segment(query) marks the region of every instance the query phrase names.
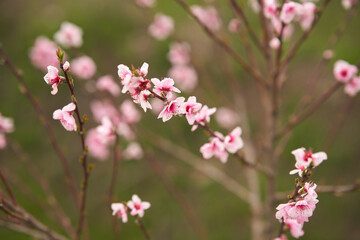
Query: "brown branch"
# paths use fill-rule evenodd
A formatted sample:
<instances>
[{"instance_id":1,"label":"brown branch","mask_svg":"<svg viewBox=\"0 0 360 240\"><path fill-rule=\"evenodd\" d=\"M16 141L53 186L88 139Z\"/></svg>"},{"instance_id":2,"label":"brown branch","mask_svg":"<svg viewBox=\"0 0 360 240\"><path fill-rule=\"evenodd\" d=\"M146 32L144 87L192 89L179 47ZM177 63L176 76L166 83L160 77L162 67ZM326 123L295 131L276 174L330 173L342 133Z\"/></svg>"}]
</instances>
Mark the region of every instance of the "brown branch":
<instances>
[{"instance_id":1,"label":"brown branch","mask_svg":"<svg viewBox=\"0 0 360 240\"><path fill-rule=\"evenodd\" d=\"M119 137L116 133L116 135L115 142L113 148L113 159L112 172L110 184L109 189L108 197L108 201L109 205L115 200L114 197L114 191L119 168L119 161L121 157L121 154L117 146L118 145Z\"/></svg>"},{"instance_id":2,"label":"brown branch","mask_svg":"<svg viewBox=\"0 0 360 240\"><path fill-rule=\"evenodd\" d=\"M185 1L181 0L174 0L176 1L196 20L208 36L214 41L221 47L240 64L241 67L251 75L254 77L255 81L256 81L262 86L265 88L269 87L267 83L259 71L259 70L254 68L250 65L227 43L201 22L193 13L190 7Z\"/></svg>"},{"instance_id":3,"label":"brown branch","mask_svg":"<svg viewBox=\"0 0 360 240\"><path fill-rule=\"evenodd\" d=\"M5 53L2 48L0 43L0 56L3 60L5 64L10 70L17 79L20 86L20 90L28 99L39 117L41 124L43 125L51 143L64 169L66 176L66 181L69 186L70 190L75 201L77 207L78 207L77 194L77 189L75 185L75 181L70 168L68 162L57 141L54 133L45 115L43 110L38 101L31 93L26 83L23 78L23 76L20 70L14 66Z\"/></svg>"},{"instance_id":4,"label":"brown branch","mask_svg":"<svg viewBox=\"0 0 360 240\"><path fill-rule=\"evenodd\" d=\"M137 215L136 219L135 223L136 221L136 223L139 227L147 240L151 240L151 238L143 223L139 217Z\"/></svg>"},{"instance_id":5,"label":"brown branch","mask_svg":"<svg viewBox=\"0 0 360 240\"><path fill-rule=\"evenodd\" d=\"M148 157L146 159L151 167L160 179L166 188L170 193L175 200L179 203L183 210L190 224L198 235L201 240L209 239L208 235L204 227L196 217L193 212L193 211L189 205L186 201L181 193L171 181L164 171L159 163L155 159L151 154L147 154Z\"/></svg>"},{"instance_id":6,"label":"brown branch","mask_svg":"<svg viewBox=\"0 0 360 240\"><path fill-rule=\"evenodd\" d=\"M9 195L14 205L17 205L17 202L13 193L4 175L2 174L1 169L0 167L0 178L2 181L5 187L5 188Z\"/></svg>"},{"instance_id":7,"label":"brown branch","mask_svg":"<svg viewBox=\"0 0 360 240\"><path fill-rule=\"evenodd\" d=\"M308 109L298 115L293 116L286 126L281 129L276 133L276 137L278 138L292 130L293 128L299 124L313 113L329 98L343 85L341 84L343 83L337 82L332 86L322 95L316 100L314 102Z\"/></svg>"}]
</instances>

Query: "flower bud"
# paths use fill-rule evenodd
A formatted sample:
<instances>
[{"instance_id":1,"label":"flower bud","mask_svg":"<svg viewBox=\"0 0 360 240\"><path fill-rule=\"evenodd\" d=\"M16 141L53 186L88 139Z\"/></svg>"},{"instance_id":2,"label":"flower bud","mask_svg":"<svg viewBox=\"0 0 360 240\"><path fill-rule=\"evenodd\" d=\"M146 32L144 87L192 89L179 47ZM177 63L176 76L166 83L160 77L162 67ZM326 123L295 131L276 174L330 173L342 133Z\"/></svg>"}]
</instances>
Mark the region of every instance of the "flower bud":
<instances>
[{"instance_id":1,"label":"flower bud","mask_svg":"<svg viewBox=\"0 0 360 240\"><path fill-rule=\"evenodd\" d=\"M67 72L70 71L71 67L70 68L70 64L67 60L63 65L64 72L65 71Z\"/></svg>"}]
</instances>

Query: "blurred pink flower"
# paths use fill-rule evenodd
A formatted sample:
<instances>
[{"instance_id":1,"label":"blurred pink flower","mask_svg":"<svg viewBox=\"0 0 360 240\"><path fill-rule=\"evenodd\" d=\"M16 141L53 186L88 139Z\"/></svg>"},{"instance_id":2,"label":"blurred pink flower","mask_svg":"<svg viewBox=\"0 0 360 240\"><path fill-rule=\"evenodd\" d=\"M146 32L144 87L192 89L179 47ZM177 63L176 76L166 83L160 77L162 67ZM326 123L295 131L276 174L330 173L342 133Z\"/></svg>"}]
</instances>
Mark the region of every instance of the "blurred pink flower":
<instances>
[{"instance_id":1,"label":"blurred pink flower","mask_svg":"<svg viewBox=\"0 0 360 240\"><path fill-rule=\"evenodd\" d=\"M277 9L278 6L276 0L264 0L263 3L263 12L265 17L269 19L274 18L272 17L277 17L278 14Z\"/></svg>"},{"instance_id":2,"label":"blurred pink flower","mask_svg":"<svg viewBox=\"0 0 360 240\"><path fill-rule=\"evenodd\" d=\"M54 95L58 92L58 90L57 86L61 83L63 82L63 78L58 75L58 69L52 66L47 66L48 72L44 77L45 82L49 85L52 85L52 89L51 94Z\"/></svg>"},{"instance_id":3,"label":"blurred pink flower","mask_svg":"<svg viewBox=\"0 0 360 240\"><path fill-rule=\"evenodd\" d=\"M226 163L228 158L228 153L226 152L224 143L219 139L219 138L215 137L211 139L209 143L207 143L202 146L201 145L200 151L202 154L204 159L209 159L214 156L217 158L219 158L222 163Z\"/></svg>"},{"instance_id":4,"label":"blurred pink flower","mask_svg":"<svg viewBox=\"0 0 360 240\"><path fill-rule=\"evenodd\" d=\"M156 1L157 0L136 0L137 5L141 7L148 8L149 8L153 7Z\"/></svg>"},{"instance_id":5,"label":"blurred pink flower","mask_svg":"<svg viewBox=\"0 0 360 240\"><path fill-rule=\"evenodd\" d=\"M272 49L276 50L279 49L280 45L280 40L276 37L275 37L270 41L269 45Z\"/></svg>"},{"instance_id":6,"label":"blurred pink flower","mask_svg":"<svg viewBox=\"0 0 360 240\"><path fill-rule=\"evenodd\" d=\"M282 9L281 8L280 19L282 23L288 24L292 21L293 21L295 17L301 16L303 11L303 7L301 4L294 2L290 1L284 3Z\"/></svg>"},{"instance_id":7,"label":"blurred pink flower","mask_svg":"<svg viewBox=\"0 0 360 240\"><path fill-rule=\"evenodd\" d=\"M234 127L238 124L240 120L239 116L236 112L231 109L225 107L221 107L216 111L215 118L219 125L224 128L229 129L233 128Z\"/></svg>"},{"instance_id":8,"label":"blurred pink flower","mask_svg":"<svg viewBox=\"0 0 360 240\"><path fill-rule=\"evenodd\" d=\"M133 216L138 215L141 219L144 215L144 210L149 209L151 205L150 203L145 201L141 201L141 199L135 194L132 196L132 200L131 200L127 202L127 206L131 209L131 213L129 213Z\"/></svg>"},{"instance_id":9,"label":"blurred pink flower","mask_svg":"<svg viewBox=\"0 0 360 240\"><path fill-rule=\"evenodd\" d=\"M348 82L347 82L345 87L344 90L346 94L352 97L356 96L356 95L360 90L360 76L356 76L358 77L354 77Z\"/></svg>"},{"instance_id":10,"label":"blurred pink flower","mask_svg":"<svg viewBox=\"0 0 360 240\"><path fill-rule=\"evenodd\" d=\"M97 130L95 129L91 129L87 132L85 141L87 148L88 146L89 154L92 156L100 160L105 160L109 156L109 152L108 145L103 142L105 141L102 141L101 136Z\"/></svg>"},{"instance_id":11,"label":"blurred pink flower","mask_svg":"<svg viewBox=\"0 0 360 240\"><path fill-rule=\"evenodd\" d=\"M97 89L105 91L107 91L114 96L118 96L120 93L120 88L114 80L114 78L110 75L106 75L101 77L97 80L96 85Z\"/></svg>"},{"instance_id":12,"label":"blurred pink flower","mask_svg":"<svg viewBox=\"0 0 360 240\"><path fill-rule=\"evenodd\" d=\"M335 62L335 63L333 71L335 78L340 82L346 82L350 81L350 79L354 77L358 70L358 68L354 65L352 65L347 62L343 60L339 60Z\"/></svg>"},{"instance_id":13,"label":"blurred pink flower","mask_svg":"<svg viewBox=\"0 0 360 240\"><path fill-rule=\"evenodd\" d=\"M82 35L83 33L81 28L71 23L67 22L62 22L61 26L59 31L55 33L54 38L61 45L66 48L75 47L79 47L83 44Z\"/></svg>"},{"instance_id":14,"label":"blurred pink flower","mask_svg":"<svg viewBox=\"0 0 360 240\"><path fill-rule=\"evenodd\" d=\"M135 142L131 142L123 152L124 158L129 159L141 159L143 156L143 151L140 145L141 144L139 144Z\"/></svg>"},{"instance_id":15,"label":"blurred pink flower","mask_svg":"<svg viewBox=\"0 0 360 240\"><path fill-rule=\"evenodd\" d=\"M315 18L315 13L317 9L315 4L311 2L307 2L303 4L303 10L299 20L299 22L303 30L309 30Z\"/></svg>"},{"instance_id":16,"label":"blurred pink flower","mask_svg":"<svg viewBox=\"0 0 360 240\"><path fill-rule=\"evenodd\" d=\"M291 219L287 219L285 222L285 223L290 230L291 235L296 238L298 238L304 235L303 227L303 223L299 223L295 220Z\"/></svg>"},{"instance_id":17,"label":"blurred pink flower","mask_svg":"<svg viewBox=\"0 0 360 240\"><path fill-rule=\"evenodd\" d=\"M123 223L126 223L128 220L127 211L127 207L122 203L112 203L111 206L111 208L113 211L112 215L115 216L115 215L119 218L121 218Z\"/></svg>"},{"instance_id":18,"label":"blurred pink flower","mask_svg":"<svg viewBox=\"0 0 360 240\"><path fill-rule=\"evenodd\" d=\"M148 30L149 34L158 40L163 40L167 38L174 30L174 22L172 18L163 14L159 13L155 15L154 22L149 26Z\"/></svg>"},{"instance_id":19,"label":"blurred pink flower","mask_svg":"<svg viewBox=\"0 0 360 240\"><path fill-rule=\"evenodd\" d=\"M70 103L62 108L55 111L54 111L53 115L53 119L57 120L61 120L60 121L64 128L68 131L76 131L77 129L77 127L75 119L72 115L72 113L76 108L75 104L74 103Z\"/></svg>"},{"instance_id":20,"label":"blurred pink flower","mask_svg":"<svg viewBox=\"0 0 360 240\"><path fill-rule=\"evenodd\" d=\"M348 10L351 9L353 5L356 5L354 4L358 1L356 0L342 0L342 7L343 5L344 9Z\"/></svg>"},{"instance_id":21,"label":"blurred pink flower","mask_svg":"<svg viewBox=\"0 0 360 240\"><path fill-rule=\"evenodd\" d=\"M198 77L195 69L192 67L185 65L174 65L169 71L169 76L174 79L175 82L178 87L182 90L187 92L191 92L196 86L198 81Z\"/></svg>"},{"instance_id":22,"label":"blurred pink flower","mask_svg":"<svg viewBox=\"0 0 360 240\"><path fill-rule=\"evenodd\" d=\"M90 108L94 117L94 120L97 122L101 122L102 118L105 117L109 117L112 122L115 126L121 119L121 117L118 110L117 109L112 103L104 101L105 102L102 102L97 100L90 102Z\"/></svg>"},{"instance_id":23,"label":"blurred pink flower","mask_svg":"<svg viewBox=\"0 0 360 240\"><path fill-rule=\"evenodd\" d=\"M190 46L188 43L184 42L175 42L170 45L170 50L167 56L172 65L184 65L189 63L190 61Z\"/></svg>"},{"instance_id":24,"label":"blurred pink flower","mask_svg":"<svg viewBox=\"0 0 360 240\"><path fill-rule=\"evenodd\" d=\"M236 127L235 129L224 138L224 142L226 150L231 153L235 153L236 152L243 147L244 144L243 141L240 136L241 136L242 131L240 127Z\"/></svg>"},{"instance_id":25,"label":"blurred pink flower","mask_svg":"<svg viewBox=\"0 0 360 240\"><path fill-rule=\"evenodd\" d=\"M108 145L114 142L115 140L115 131L113 123L112 123L108 117L103 117L101 121L101 125L99 125L96 129L96 130L99 134L100 139L104 144Z\"/></svg>"},{"instance_id":26,"label":"blurred pink flower","mask_svg":"<svg viewBox=\"0 0 360 240\"><path fill-rule=\"evenodd\" d=\"M6 135L4 134L9 133L10 133L14 131L14 126L13 119L2 116L1 112L0 115L0 149L4 149L7 145Z\"/></svg>"},{"instance_id":27,"label":"blurred pink flower","mask_svg":"<svg viewBox=\"0 0 360 240\"><path fill-rule=\"evenodd\" d=\"M58 66L59 64L58 59L56 54L57 48L58 48L56 44L47 38L42 36L39 36L35 41L34 46L30 49L30 53L29 56L31 61L34 66L40 69L45 71L47 67L47 66L51 65L54 66Z\"/></svg>"},{"instance_id":28,"label":"blurred pink flower","mask_svg":"<svg viewBox=\"0 0 360 240\"><path fill-rule=\"evenodd\" d=\"M235 18L233 19L231 19L228 25L228 30L233 33L236 33L240 31L241 27L241 23L239 19Z\"/></svg>"},{"instance_id":29,"label":"blurred pink flower","mask_svg":"<svg viewBox=\"0 0 360 240\"><path fill-rule=\"evenodd\" d=\"M191 10L193 13L201 23L211 30L215 31L220 29L221 25L221 20L218 15L217 9L211 6L207 7L202 7L197 5L193 5L192 7L191 5Z\"/></svg>"},{"instance_id":30,"label":"blurred pink flower","mask_svg":"<svg viewBox=\"0 0 360 240\"><path fill-rule=\"evenodd\" d=\"M93 77L96 71L96 66L95 62L89 57L87 56L82 56L73 60L71 64L72 66L72 72L77 76L80 78L85 79L89 79Z\"/></svg>"},{"instance_id":31,"label":"blurred pink flower","mask_svg":"<svg viewBox=\"0 0 360 240\"><path fill-rule=\"evenodd\" d=\"M140 121L141 117L141 115L140 113L135 106L134 103L129 100L124 100L120 107L120 111L122 116L123 121L124 121L129 124L134 124Z\"/></svg>"}]
</instances>

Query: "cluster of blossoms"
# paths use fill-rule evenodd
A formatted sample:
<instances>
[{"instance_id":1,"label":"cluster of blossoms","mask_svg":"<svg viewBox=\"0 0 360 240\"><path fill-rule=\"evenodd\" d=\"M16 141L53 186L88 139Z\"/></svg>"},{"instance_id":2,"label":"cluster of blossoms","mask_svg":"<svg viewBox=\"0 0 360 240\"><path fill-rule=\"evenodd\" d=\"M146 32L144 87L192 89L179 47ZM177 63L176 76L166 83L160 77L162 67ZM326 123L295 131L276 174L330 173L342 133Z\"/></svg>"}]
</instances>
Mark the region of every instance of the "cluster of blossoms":
<instances>
[{"instance_id":1,"label":"cluster of blossoms","mask_svg":"<svg viewBox=\"0 0 360 240\"><path fill-rule=\"evenodd\" d=\"M168 54L168 58L172 65L172 66L168 73L170 77L174 80L181 90L188 92L190 92L196 87L198 80L197 72L193 67L189 65L190 61L190 45L185 42L177 42L171 44L169 53Z\"/></svg>"},{"instance_id":2,"label":"cluster of blossoms","mask_svg":"<svg viewBox=\"0 0 360 240\"><path fill-rule=\"evenodd\" d=\"M59 64L56 52L58 48L58 44L65 48L76 48L81 47L83 43L83 39L82 37L83 33L81 28L71 23L67 22L63 22L61 25L60 30L54 34L54 38L57 43L54 42L43 36L37 38L34 45L30 51L30 58L33 65L38 68L42 70L49 70L48 66L55 66ZM90 57L86 56L80 56L80 57L73 59L71 63L72 68L72 72L78 77L82 79L89 79L93 77L96 71L96 65ZM52 83L54 90L55 95L57 91ZM52 74L54 74L56 70L51 69ZM56 87L60 82L57 81Z\"/></svg>"},{"instance_id":3,"label":"cluster of blossoms","mask_svg":"<svg viewBox=\"0 0 360 240\"><path fill-rule=\"evenodd\" d=\"M356 75L358 71L358 67L354 65L352 65L347 62L343 60L337 60L334 66L333 72L336 80L340 82L345 84L344 92L348 95L352 97L354 97L360 90L360 76L356 76Z\"/></svg>"},{"instance_id":4,"label":"cluster of blossoms","mask_svg":"<svg viewBox=\"0 0 360 240\"><path fill-rule=\"evenodd\" d=\"M316 190L317 185L309 181L310 171L311 169L316 167L328 158L325 152L312 153L311 149L307 152L305 148L300 148L291 152L295 156L296 162L295 167L297 168L289 173L294 174L298 173L301 178L299 181L297 178L296 188L295 192L288 203L280 204L276 209L278 210L275 216L278 220L283 222L290 232L293 237L298 238L304 235L303 226L304 222L308 222L310 217L312 216L318 202ZM285 235L278 239L286 239Z\"/></svg>"},{"instance_id":5,"label":"cluster of blossoms","mask_svg":"<svg viewBox=\"0 0 360 240\"><path fill-rule=\"evenodd\" d=\"M144 211L150 208L151 204L149 202L143 201L135 194L132 196L132 200L128 201L129 202L116 203L112 203L111 206L112 211L113 211L112 215L116 215L119 219L121 218L123 223L126 223L128 220L128 210L130 210L130 215L135 216L142 218L144 215Z\"/></svg>"},{"instance_id":6,"label":"cluster of blossoms","mask_svg":"<svg viewBox=\"0 0 360 240\"><path fill-rule=\"evenodd\" d=\"M0 149L4 149L7 145L6 136L4 135L10 133L14 131L14 126L13 119L2 116L1 112L0 115Z\"/></svg>"},{"instance_id":7,"label":"cluster of blossoms","mask_svg":"<svg viewBox=\"0 0 360 240\"><path fill-rule=\"evenodd\" d=\"M165 122L169 120L174 116L181 116L185 115L188 124L192 126L192 131L194 131L200 126L209 132L211 136L210 142L203 145L200 150L206 160L214 156L220 159L224 164L227 160L228 156L228 152L234 153L243 147L243 142L240 136L241 135L241 131L240 127L235 128L231 133L224 137L220 132L213 132L209 129L208 125L210 121L210 116L214 114L217 108L210 108L197 102L196 96L190 96L186 102L184 97L176 97L174 93L180 93L180 90L174 86L174 80L170 78L165 78L161 80L154 78L150 80L146 78L149 65L145 62L140 69L135 69L131 70L126 66L122 64L118 65L118 74L121 80L123 87L122 92L130 94L134 100L134 102L140 105L145 111L153 108L149 100L152 98L157 98L162 100L165 105L158 116L160 118Z\"/></svg>"}]
</instances>

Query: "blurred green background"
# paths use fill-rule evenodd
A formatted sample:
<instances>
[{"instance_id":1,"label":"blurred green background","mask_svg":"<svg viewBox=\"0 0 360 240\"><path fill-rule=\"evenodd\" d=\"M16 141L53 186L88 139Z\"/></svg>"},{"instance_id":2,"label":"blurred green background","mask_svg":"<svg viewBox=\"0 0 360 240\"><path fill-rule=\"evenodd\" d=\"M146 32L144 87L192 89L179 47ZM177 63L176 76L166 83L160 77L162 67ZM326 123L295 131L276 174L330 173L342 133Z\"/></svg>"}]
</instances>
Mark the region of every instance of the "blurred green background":
<instances>
[{"instance_id":1,"label":"blurred green background","mask_svg":"<svg viewBox=\"0 0 360 240\"><path fill-rule=\"evenodd\" d=\"M58 122L51 120L52 112L70 101L67 91L60 91L55 97L50 95L50 87L43 82L44 73L32 66L28 56L30 48L38 36L43 35L51 39L63 21L69 21L81 27L84 32L84 44L80 50L93 58L97 65L97 75L112 74L115 78L118 64L141 66L144 61L150 64L150 77L165 77L170 66L166 57L172 38L159 42L150 37L146 32L155 12L162 12L175 18L176 33L172 39L190 42L192 50L192 62L199 74L199 85L193 93L204 104L217 107L226 106L236 110L236 105L229 91L227 71L237 80L246 101L252 136L257 141L261 140L261 107L257 91L251 78L219 48L211 41L175 1L159 0L153 9L139 9L132 0L111 1L107 0L50 1L0 0L0 41L13 63L21 69L32 93L38 98L46 113L61 146L70 161L71 168L79 184L82 178L82 171L77 159L80 153L79 138L73 133L64 131ZM144 129L148 129L175 142L201 158L199 147L208 140L201 131L191 133L190 128L184 119L176 118L164 124L151 113L145 113L138 129L139 140L147 150L151 150L170 180L182 194L207 232L210 239L250 239L250 208L234 195L201 173L173 157L157 149L152 138ZM360 175L360 117L358 96L354 101L351 111L331 147L324 149L324 142L329 136L334 121L349 99L340 89L329 101L308 120L295 129L294 133L280 160L278 172L278 191L287 191L293 188L293 177L286 174L293 168L294 160L290 152L297 147L311 147L316 151L325 150L330 158L317 170L313 180L319 184L352 184ZM32 161L47 177L53 190L72 221L76 224L77 216L74 205L65 184L62 168L37 117L30 104L19 91L17 81L7 68L0 65L0 112L5 116L14 118L16 129L9 137L17 141L31 157ZM139 161L121 162L115 195L119 201L128 199L136 192L142 199L152 203L143 220L154 239L198 239L180 206L169 193L145 159ZM346 13L338 1L332 1L319 24L288 69L288 79L282 91L281 114L282 126L293 111L301 97L307 81L319 61L332 33L341 23ZM360 239L360 193L356 192L337 197L326 193L318 195L320 201L313 216L304 227L305 235L302 239ZM89 228L91 239L113 239L111 209L105 201L113 165L110 159L104 162L90 159L96 165L90 179L87 210ZM47 214L38 204L38 200L44 201L44 194L26 169L10 150L1 150L0 155L1 169L14 177L11 185L19 202L30 212L39 219L60 232L60 227L48 219ZM315 92L320 94L335 81L332 75L333 62L340 58L356 65L360 60L360 34L359 29L360 17L358 13L348 26L344 35L334 49L335 57L327 66L318 81ZM212 1L219 9L224 24L220 34L227 38L240 53L244 52L239 36L226 32L227 22L235 16L226 0ZM89 106L91 96L84 88L85 82L75 82L81 111L90 117L87 128L96 126L91 117ZM243 169L234 160L223 166L214 158L210 162L246 186ZM140 231L131 218L129 223L120 225L121 230L116 239L143 239ZM0 239L31 239L23 235L0 227ZM246 12L254 26L259 30L257 16L247 7ZM116 100L119 104L130 96L125 95ZM214 129L220 129L214 120L210 123ZM204 4L204 1L187 1L192 4ZM36 199L29 198L24 192L30 192Z\"/></svg>"}]
</instances>

